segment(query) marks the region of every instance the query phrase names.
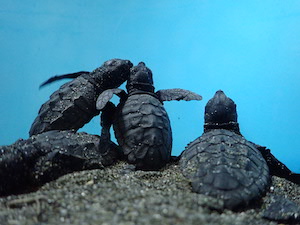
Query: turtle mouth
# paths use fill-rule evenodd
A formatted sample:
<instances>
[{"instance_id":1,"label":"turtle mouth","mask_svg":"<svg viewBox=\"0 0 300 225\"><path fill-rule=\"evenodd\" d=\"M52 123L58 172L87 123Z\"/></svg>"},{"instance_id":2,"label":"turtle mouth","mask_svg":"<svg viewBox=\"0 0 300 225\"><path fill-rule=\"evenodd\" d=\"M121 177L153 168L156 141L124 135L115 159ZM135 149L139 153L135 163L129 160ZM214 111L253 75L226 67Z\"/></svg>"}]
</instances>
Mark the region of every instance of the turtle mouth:
<instances>
[{"instance_id":1,"label":"turtle mouth","mask_svg":"<svg viewBox=\"0 0 300 225\"><path fill-rule=\"evenodd\" d=\"M220 105L222 106L229 105L232 101L234 105L234 102L229 98L228 98L222 90L218 90L210 101L212 101L215 106Z\"/></svg>"},{"instance_id":2,"label":"turtle mouth","mask_svg":"<svg viewBox=\"0 0 300 225\"><path fill-rule=\"evenodd\" d=\"M218 90L218 92L217 90L213 98L226 99L227 97L223 91L222 90Z\"/></svg>"}]
</instances>

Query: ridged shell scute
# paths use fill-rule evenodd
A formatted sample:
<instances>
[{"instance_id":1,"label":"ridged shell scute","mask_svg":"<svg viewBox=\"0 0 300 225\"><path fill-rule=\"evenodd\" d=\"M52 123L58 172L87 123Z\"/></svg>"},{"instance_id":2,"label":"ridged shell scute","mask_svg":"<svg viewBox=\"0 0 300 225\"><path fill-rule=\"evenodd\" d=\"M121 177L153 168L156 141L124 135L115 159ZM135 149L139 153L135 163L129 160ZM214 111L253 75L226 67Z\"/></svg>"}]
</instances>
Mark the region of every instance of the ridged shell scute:
<instances>
[{"instance_id":1,"label":"ridged shell scute","mask_svg":"<svg viewBox=\"0 0 300 225\"><path fill-rule=\"evenodd\" d=\"M50 130L56 130L77 129L81 127L86 123L90 121L94 116L98 114L94 103L96 99L97 94L94 86L82 77L79 77L63 85L60 89L56 91L51 95L49 100L40 107L39 113L32 125L30 132L30 135L41 133Z\"/></svg>"},{"instance_id":2,"label":"ridged shell scute","mask_svg":"<svg viewBox=\"0 0 300 225\"><path fill-rule=\"evenodd\" d=\"M172 133L169 118L162 104L158 99L151 95L145 94L130 95L126 101L118 105L116 118L114 122L114 128L116 137L119 144L122 148L124 153L128 158L129 162L136 164L138 168L153 170L158 169L164 165L170 160L172 144Z\"/></svg>"},{"instance_id":3,"label":"ridged shell scute","mask_svg":"<svg viewBox=\"0 0 300 225\"><path fill-rule=\"evenodd\" d=\"M248 141L242 136L230 131L221 129L217 129L205 133L200 137L189 144L184 151L180 160L180 165L184 175L191 180L193 191L214 197L224 200L224 208L234 209L240 206L246 206L249 202L262 196L265 192L269 184L269 170L266 162L259 151Z\"/></svg>"}]
</instances>

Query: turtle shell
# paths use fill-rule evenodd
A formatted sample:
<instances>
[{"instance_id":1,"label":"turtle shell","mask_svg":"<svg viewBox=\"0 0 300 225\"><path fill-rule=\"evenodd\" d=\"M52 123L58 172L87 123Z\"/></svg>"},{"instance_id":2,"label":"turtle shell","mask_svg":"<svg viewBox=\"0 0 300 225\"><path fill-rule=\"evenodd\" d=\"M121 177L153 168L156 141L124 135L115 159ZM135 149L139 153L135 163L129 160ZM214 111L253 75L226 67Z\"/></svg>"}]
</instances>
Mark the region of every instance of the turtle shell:
<instances>
[{"instance_id":1,"label":"turtle shell","mask_svg":"<svg viewBox=\"0 0 300 225\"><path fill-rule=\"evenodd\" d=\"M192 191L224 200L224 208L234 209L239 206L246 206L249 202L262 196L265 192L270 182L269 169L266 162L260 153L253 144L248 141L242 136L228 130L222 129L215 129L205 133L189 144L184 151L180 160L180 165L184 175L192 181Z\"/></svg>"},{"instance_id":2,"label":"turtle shell","mask_svg":"<svg viewBox=\"0 0 300 225\"><path fill-rule=\"evenodd\" d=\"M129 95L127 99L118 105L114 123L114 129L116 138L125 155L126 155L130 163L134 163L138 169L149 170L155 170L160 168L166 164L170 160L172 144L172 135L169 117L162 104L154 94L132 94L134 95Z\"/></svg>"}]
</instances>

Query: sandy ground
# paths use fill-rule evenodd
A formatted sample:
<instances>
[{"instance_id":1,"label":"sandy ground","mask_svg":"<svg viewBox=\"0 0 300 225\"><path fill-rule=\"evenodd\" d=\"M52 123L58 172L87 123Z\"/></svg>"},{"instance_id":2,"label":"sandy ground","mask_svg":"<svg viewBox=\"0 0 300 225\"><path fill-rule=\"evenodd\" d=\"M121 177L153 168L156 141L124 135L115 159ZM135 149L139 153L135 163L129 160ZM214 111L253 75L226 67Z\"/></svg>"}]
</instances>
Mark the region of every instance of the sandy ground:
<instances>
[{"instance_id":1,"label":"sandy ground","mask_svg":"<svg viewBox=\"0 0 300 225\"><path fill-rule=\"evenodd\" d=\"M0 224L116 224L225 224L252 224L278 224L262 218L262 212L270 203L271 196L281 195L295 202L300 206L300 186L294 184L281 178L273 177L273 183L268 193L262 200L239 212L234 212L227 210L221 213L217 210L223 205L218 200L191 192L190 184L182 175L177 164L171 164L160 172L131 171L128 163L120 162L114 166L101 170L94 170L78 172L66 175L45 185L35 192L16 196L11 196L0 198Z\"/></svg>"}]
</instances>

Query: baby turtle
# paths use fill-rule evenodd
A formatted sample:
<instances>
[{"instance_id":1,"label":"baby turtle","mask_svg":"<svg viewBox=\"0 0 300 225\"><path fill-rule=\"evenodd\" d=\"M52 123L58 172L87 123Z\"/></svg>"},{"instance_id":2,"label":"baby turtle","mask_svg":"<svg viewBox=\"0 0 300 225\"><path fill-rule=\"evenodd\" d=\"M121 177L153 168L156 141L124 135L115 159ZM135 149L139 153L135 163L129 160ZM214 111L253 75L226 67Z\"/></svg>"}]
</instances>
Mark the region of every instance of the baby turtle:
<instances>
[{"instance_id":1,"label":"baby turtle","mask_svg":"<svg viewBox=\"0 0 300 225\"><path fill-rule=\"evenodd\" d=\"M0 176L1 180L0 187L0 196L23 193L34 190L40 186L65 174L88 169L101 169L114 163L120 158L118 147L114 143L110 142L110 148L101 148L100 137L96 135L92 135L82 132L77 133L68 130L62 131L53 130L45 132L41 134L31 136L30 138L25 140L21 139L17 141L13 144L8 146L0 146Z\"/></svg>"},{"instance_id":2,"label":"baby turtle","mask_svg":"<svg viewBox=\"0 0 300 225\"><path fill-rule=\"evenodd\" d=\"M47 131L40 134L31 136L30 138L25 140L21 139L8 146L0 146L0 177L2 182L0 182L0 196L14 194L18 194L31 191L48 182L56 179L65 174L88 169L100 169L113 164L124 157L118 145L110 141L110 134L109 130L111 126L109 111L106 106L101 113L101 121L102 129L101 136L88 134L84 132L77 132L70 130L58 131L60 130Z\"/></svg>"},{"instance_id":3,"label":"baby turtle","mask_svg":"<svg viewBox=\"0 0 300 225\"><path fill-rule=\"evenodd\" d=\"M128 94L123 90L119 89L110 89L101 93L97 100L97 109L100 110L106 105L111 108L112 122L116 138L124 154L127 158L129 163L135 164L136 169L149 170L158 170L170 161L172 145L172 134L169 117L163 106L163 101L178 100L202 100L201 96L188 90L178 89L171 89L161 90L154 92L152 73L150 69L145 66L145 63L141 62L131 69L131 73L126 86ZM116 108L110 101L112 97L114 93L120 97L120 102Z\"/></svg>"},{"instance_id":4,"label":"baby turtle","mask_svg":"<svg viewBox=\"0 0 300 225\"><path fill-rule=\"evenodd\" d=\"M85 72L85 71L53 77L48 80L41 85L42 86L46 85L54 81L66 78L74 78L73 80L63 85L55 92L51 95L49 100L41 106L38 115L33 123L29 132L30 136L51 130L70 130L72 129L77 130L90 121L95 116L100 112L96 109L95 104L97 98L102 91L120 86L124 81L128 79L130 72L130 68L134 65L128 60L112 59L107 61L100 67L91 72Z\"/></svg>"},{"instance_id":5,"label":"baby turtle","mask_svg":"<svg viewBox=\"0 0 300 225\"><path fill-rule=\"evenodd\" d=\"M224 203L224 208L235 209L240 206L247 206L252 200L260 198L266 191L270 183L270 175L280 176L299 184L300 180L299 174L292 173L289 169L275 158L268 149L248 141L241 135L237 121L237 115L235 103L223 93L220 89L207 104L205 108L205 117L204 134L189 144L181 155L180 164L184 176L191 180L193 191L199 193L222 199Z\"/></svg>"}]
</instances>

